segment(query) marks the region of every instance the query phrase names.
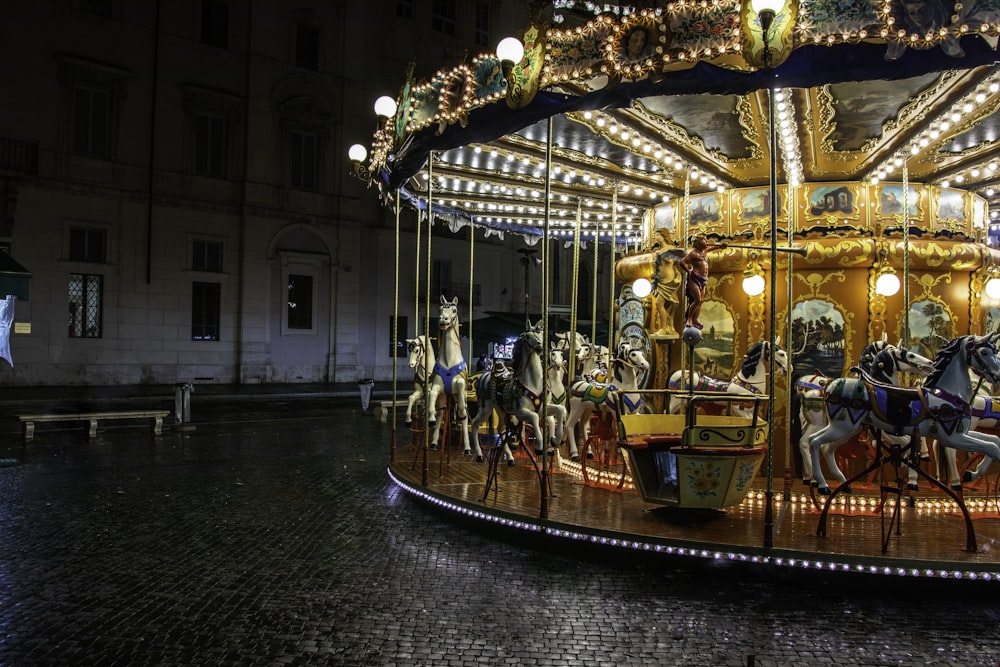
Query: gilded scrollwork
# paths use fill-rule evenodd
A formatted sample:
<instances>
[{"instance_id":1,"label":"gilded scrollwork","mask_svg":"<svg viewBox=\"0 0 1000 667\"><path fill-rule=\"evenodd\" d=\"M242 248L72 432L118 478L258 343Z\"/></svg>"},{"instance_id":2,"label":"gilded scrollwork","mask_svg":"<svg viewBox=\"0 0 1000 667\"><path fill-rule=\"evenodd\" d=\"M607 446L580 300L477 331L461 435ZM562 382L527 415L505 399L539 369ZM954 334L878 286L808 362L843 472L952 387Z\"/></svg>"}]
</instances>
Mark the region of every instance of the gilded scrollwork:
<instances>
[{"instance_id":1,"label":"gilded scrollwork","mask_svg":"<svg viewBox=\"0 0 1000 667\"><path fill-rule=\"evenodd\" d=\"M874 249L872 239L842 239L833 244L823 244L814 242L807 244L807 252L806 259L811 264L832 263L845 268L860 266L871 262Z\"/></svg>"},{"instance_id":2,"label":"gilded scrollwork","mask_svg":"<svg viewBox=\"0 0 1000 667\"><path fill-rule=\"evenodd\" d=\"M945 266L952 270L967 271L979 266L983 262L976 245L965 243L942 243L930 241L919 245L911 245L911 252L915 259L924 267L931 269L936 269ZM903 249L901 242L896 249L902 254Z\"/></svg>"},{"instance_id":3,"label":"gilded scrollwork","mask_svg":"<svg viewBox=\"0 0 1000 667\"><path fill-rule=\"evenodd\" d=\"M846 274L842 271L833 271L828 273L808 272L793 273L794 277L808 289L808 295L813 298L818 298L820 288L830 282L835 281L842 283L846 282Z\"/></svg>"},{"instance_id":4,"label":"gilded scrollwork","mask_svg":"<svg viewBox=\"0 0 1000 667\"><path fill-rule=\"evenodd\" d=\"M920 295L916 297L917 300L924 299L939 299L932 294L932 290L941 283L950 284L952 280L951 272L937 274L925 273L910 276L911 283L915 283L919 287L921 291Z\"/></svg>"}]
</instances>

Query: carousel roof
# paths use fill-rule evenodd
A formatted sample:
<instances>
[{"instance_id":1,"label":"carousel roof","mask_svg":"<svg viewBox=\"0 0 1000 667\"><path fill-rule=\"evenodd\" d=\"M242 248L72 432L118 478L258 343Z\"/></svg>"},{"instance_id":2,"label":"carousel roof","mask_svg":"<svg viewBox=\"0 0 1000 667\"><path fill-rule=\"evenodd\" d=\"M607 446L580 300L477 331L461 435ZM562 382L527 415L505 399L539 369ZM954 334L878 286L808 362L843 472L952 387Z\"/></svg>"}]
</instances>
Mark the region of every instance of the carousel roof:
<instances>
[{"instance_id":1,"label":"carousel roof","mask_svg":"<svg viewBox=\"0 0 1000 667\"><path fill-rule=\"evenodd\" d=\"M1000 73L996 48L1000 10L999 0L919 3L940 10L929 19L900 0L788 1L776 14L765 50L760 21L748 6L719 0L711 2L675 2L645 9L620 8L588 19L552 24L573 2L555 2L554 15L536 16L524 33L525 56L512 66L487 53L423 82L408 80L400 91L394 117L386 119L374 138L368 172L386 191L398 190L411 205L426 210L429 195L436 213L457 228L470 222L493 230L521 233L530 243L542 234L546 162L551 163L550 231L568 233L580 214L585 228L605 230L611 222L612 191L616 191L618 228L637 227L649 208L691 194L768 185L773 160L778 184L902 181L904 164L910 182L970 190L1000 205ZM773 87L778 138L776 153L769 148L769 89ZM628 55L628 36L642 30L648 44L638 55ZM428 156L435 185L428 188ZM918 20L937 22L918 29Z\"/></svg>"}]
</instances>

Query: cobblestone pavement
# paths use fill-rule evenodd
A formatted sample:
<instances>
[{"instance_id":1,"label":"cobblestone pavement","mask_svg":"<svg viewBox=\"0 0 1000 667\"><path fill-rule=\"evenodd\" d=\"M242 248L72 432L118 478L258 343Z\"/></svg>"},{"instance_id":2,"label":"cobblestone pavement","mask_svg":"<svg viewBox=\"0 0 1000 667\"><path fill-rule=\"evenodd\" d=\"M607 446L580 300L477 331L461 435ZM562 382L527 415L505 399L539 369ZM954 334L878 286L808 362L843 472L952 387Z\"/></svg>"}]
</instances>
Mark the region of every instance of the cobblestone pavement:
<instances>
[{"instance_id":1,"label":"cobblestone pavement","mask_svg":"<svg viewBox=\"0 0 1000 667\"><path fill-rule=\"evenodd\" d=\"M107 427L90 443L81 427L39 428L35 442L22 444L13 406L0 409L0 665L827 665L997 665L1000 660L1000 610L997 584L844 578L814 573L795 574L634 557L613 553L518 543L515 537L464 524L401 492L386 477L389 427L355 409L332 409L329 397L292 397L197 404L194 429L167 429L156 441L145 427Z\"/></svg>"}]
</instances>

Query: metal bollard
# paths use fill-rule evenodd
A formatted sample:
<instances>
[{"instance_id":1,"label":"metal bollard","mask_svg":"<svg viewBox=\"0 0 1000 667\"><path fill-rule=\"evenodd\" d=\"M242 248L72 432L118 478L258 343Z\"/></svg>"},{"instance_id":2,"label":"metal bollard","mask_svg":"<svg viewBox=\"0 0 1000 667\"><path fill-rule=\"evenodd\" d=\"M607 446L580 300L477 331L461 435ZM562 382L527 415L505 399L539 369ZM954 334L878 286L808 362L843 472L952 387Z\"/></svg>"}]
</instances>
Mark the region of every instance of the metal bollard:
<instances>
[{"instance_id":1,"label":"metal bollard","mask_svg":"<svg viewBox=\"0 0 1000 667\"><path fill-rule=\"evenodd\" d=\"M176 423L180 424L189 423L191 418L190 411L190 395L193 390L193 385L189 383L177 383L175 386L175 417Z\"/></svg>"}]
</instances>

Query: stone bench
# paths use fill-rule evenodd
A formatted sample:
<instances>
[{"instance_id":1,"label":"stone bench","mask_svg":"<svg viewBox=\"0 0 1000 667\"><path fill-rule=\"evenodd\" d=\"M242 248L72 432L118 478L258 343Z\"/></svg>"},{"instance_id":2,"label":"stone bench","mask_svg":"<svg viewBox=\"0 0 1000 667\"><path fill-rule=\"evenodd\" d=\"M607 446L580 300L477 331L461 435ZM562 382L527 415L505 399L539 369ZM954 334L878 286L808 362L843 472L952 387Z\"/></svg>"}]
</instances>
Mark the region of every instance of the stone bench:
<instances>
[{"instance_id":1,"label":"stone bench","mask_svg":"<svg viewBox=\"0 0 1000 667\"><path fill-rule=\"evenodd\" d=\"M407 398L395 400L382 400L373 402L373 413L381 422L385 423L387 421L390 408L406 407L408 400Z\"/></svg>"},{"instance_id":2,"label":"stone bench","mask_svg":"<svg viewBox=\"0 0 1000 667\"><path fill-rule=\"evenodd\" d=\"M19 415L19 420L24 424L24 437L26 441L32 440L34 436L35 424L41 422L89 421L89 437L96 437L98 421L105 420L134 419L153 419L153 428L154 434L158 435L162 433L163 418L170 414L170 410L131 410L129 411L110 411L78 413Z\"/></svg>"}]
</instances>

